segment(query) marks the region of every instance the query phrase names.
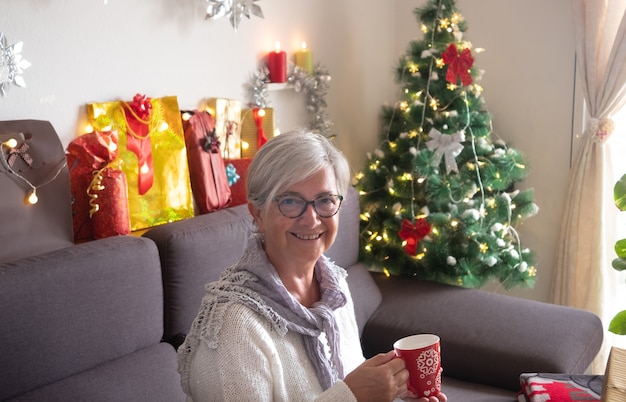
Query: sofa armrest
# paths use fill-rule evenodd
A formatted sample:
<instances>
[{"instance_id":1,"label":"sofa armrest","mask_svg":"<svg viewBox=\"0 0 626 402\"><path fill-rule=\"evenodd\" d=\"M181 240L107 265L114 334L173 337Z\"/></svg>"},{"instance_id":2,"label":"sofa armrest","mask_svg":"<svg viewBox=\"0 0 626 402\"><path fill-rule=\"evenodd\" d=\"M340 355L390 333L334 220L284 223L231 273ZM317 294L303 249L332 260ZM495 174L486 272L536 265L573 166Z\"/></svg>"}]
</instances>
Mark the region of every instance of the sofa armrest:
<instances>
[{"instance_id":1,"label":"sofa armrest","mask_svg":"<svg viewBox=\"0 0 626 402\"><path fill-rule=\"evenodd\" d=\"M475 289L470 289L430 282L394 277L388 278L381 274L372 273L383 295L383 302L366 324L362 337L364 352L367 357L392 349L393 342L402 337L418 333L434 333L441 337L443 375L463 380L519 391L519 375L524 372L584 373L599 350L603 340L603 329L600 319L590 312L562 306L522 299Z\"/></svg>"}]
</instances>

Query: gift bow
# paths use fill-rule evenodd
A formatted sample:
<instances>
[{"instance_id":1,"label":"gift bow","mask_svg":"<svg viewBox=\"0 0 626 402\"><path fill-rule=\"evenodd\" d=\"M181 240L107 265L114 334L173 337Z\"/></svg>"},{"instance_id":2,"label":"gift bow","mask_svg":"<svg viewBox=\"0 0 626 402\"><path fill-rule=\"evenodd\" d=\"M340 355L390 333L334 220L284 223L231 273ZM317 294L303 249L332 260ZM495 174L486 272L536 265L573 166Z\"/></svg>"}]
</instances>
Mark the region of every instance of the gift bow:
<instances>
[{"instance_id":1,"label":"gift bow","mask_svg":"<svg viewBox=\"0 0 626 402\"><path fill-rule=\"evenodd\" d=\"M449 65L446 75L446 80L453 84L457 84L457 79L460 78L463 85L467 86L473 81L469 71L472 66L474 61L469 48L463 49L459 55L456 44L450 44L446 50L442 54L443 61Z\"/></svg>"},{"instance_id":2,"label":"gift bow","mask_svg":"<svg viewBox=\"0 0 626 402\"><path fill-rule=\"evenodd\" d=\"M137 93L130 104L123 103L125 112L126 110L131 114L125 113L128 130L127 141L127 149L135 154L138 159L138 191L140 195L144 195L152 187L154 179L153 160L152 149L150 137L150 120L152 109L151 98L145 96Z\"/></svg>"},{"instance_id":3,"label":"gift bow","mask_svg":"<svg viewBox=\"0 0 626 402\"><path fill-rule=\"evenodd\" d=\"M231 186L235 184L240 178L241 177L237 174L235 166L231 163L229 163L226 167L226 172L229 186Z\"/></svg>"},{"instance_id":4,"label":"gift bow","mask_svg":"<svg viewBox=\"0 0 626 402\"><path fill-rule=\"evenodd\" d=\"M399 233L400 238L406 242L404 248L406 253L413 256L416 255L417 244L431 232L431 224L425 218L420 218L413 223L407 219L404 219Z\"/></svg>"},{"instance_id":5,"label":"gift bow","mask_svg":"<svg viewBox=\"0 0 626 402\"><path fill-rule=\"evenodd\" d=\"M8 157L7 161L10 167L13 167L13 165L18 156L20 156L28 166L32 166L33 160L31 156L27 152L29 148L28 144L24 142L21 146L9 149Z\"/></svg>"},{"instance_id":6,"label":"gift bow","mask_svg":"<svg viewBox=\"0 0 626 402\"><path fill-rule=\"evenodd\" d=\"M458 132L454 134L441 134L437 129L432 128L429 133L431 140L426 143L428 149L435 152L435 157L433 161L433 165L438 165L441 161L442 157L445 157L446 173L450 173L451 171L458 172L458 169L455 158L460 154L463 149L461 142L465 141L465 137L463 132Z\"/></svg>"},{"instance_id":7,"label":"gift bow","mask_svg":"<svg viewBox=\"0 0 626 402\"><path fill-rule=\"evenodd\" d=\"M264 113L260 113L261 108L254 108L253 111L253 116L255 123L257 127L257 150L261 148L268 140L266 136L265 132L263 128Z\"/></svg>"},{"instance_id":8,"label":"gift bow","mask_svg":"<svg viewBox=\"0 0 626 402\"><path fill-rule=\"evenodd\" d=\"M226 154L227 152L226 157L230 157L229 150L230 152L230 147L229 145L230 141L230 137L235 135L238 128L238 122L237 122L233 120L228 120L225 122L226 134L226 142L225 146Z\"/></svg>"}]
</instances>

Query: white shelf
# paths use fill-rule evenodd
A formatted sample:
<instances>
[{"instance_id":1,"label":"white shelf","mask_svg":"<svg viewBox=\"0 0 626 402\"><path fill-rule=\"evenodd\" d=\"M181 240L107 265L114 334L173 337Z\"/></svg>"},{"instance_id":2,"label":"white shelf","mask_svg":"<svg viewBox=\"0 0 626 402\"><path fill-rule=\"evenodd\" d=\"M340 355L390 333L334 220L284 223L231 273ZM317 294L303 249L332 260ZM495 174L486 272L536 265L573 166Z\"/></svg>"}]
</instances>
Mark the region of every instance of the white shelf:
<instances>
[{"instance_id":1,"label":"white shelf","mask_svg":"<svg viewBox=\"0 0 626 402\"><path fill-rule=\"evenodd\" d=\"M268 83L267 86L268 91L276 91L288 89L292 89L293 85L287 82L283 83Z\"/></svg>"}]
</instances>

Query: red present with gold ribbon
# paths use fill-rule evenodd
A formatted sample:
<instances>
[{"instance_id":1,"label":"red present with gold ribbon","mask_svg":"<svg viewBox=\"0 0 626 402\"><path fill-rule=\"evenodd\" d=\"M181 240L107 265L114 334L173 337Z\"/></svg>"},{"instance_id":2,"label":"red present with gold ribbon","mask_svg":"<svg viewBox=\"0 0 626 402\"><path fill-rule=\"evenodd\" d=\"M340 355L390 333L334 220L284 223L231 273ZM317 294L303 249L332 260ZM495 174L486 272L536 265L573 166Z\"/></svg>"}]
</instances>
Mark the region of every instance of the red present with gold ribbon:
<instances>
[{"instance_id":1,"label":"red present with gold ribbon","mask_svg":"<svg viewBox=\"0 0 626 402\"><path fill-rule=\"evenodd\" d=\"M74 237L75 241L93 239L95 235L92 221L90 217L90 198L88 191L93 179L93 173L103 169L117 157L118 143L118 137L117 132L109 131L107 132L94 132L82 135L72 141L67 147L66 154L70 176L70 189L72 197L72 212ZM125 199L116 205L117 209L128 210L127 200ZM128 233L129 223L125 222L126 233ZM105 193L100 197L106 197Z\"/></svg>"},{"instance_id":2,"label":"red present with gold ribbon","mask_svg":"<svg viewBox=\"0 0 626 402\"><path fill-rule=\"evenodd\" d=\"M87 104L87 114L89 122L96 130L113 129L119 133L119 147L118 156L113 165L125 173L128 185L128 198L130 222L132 231L144 229L166 223L193 217L194 210L185 143L177 98L174 96L152 99L138 93L131 102L119 101Z\"/></svg>"},{"instance_id":3,"label":"red present with gold ribbon","mask_svg":"<svg viewBox=\"0 0 626 402\"><path fill-rule=\"evenodd\" d=\"M120 235L126 235L130 233L130 222L128 208L128 203L127 184L125 174L121 170L108 167L93 172L93 176L87 192L89 199L89 214L93 229L93 234L96 239Z\"/></svg>"}]
</instances>

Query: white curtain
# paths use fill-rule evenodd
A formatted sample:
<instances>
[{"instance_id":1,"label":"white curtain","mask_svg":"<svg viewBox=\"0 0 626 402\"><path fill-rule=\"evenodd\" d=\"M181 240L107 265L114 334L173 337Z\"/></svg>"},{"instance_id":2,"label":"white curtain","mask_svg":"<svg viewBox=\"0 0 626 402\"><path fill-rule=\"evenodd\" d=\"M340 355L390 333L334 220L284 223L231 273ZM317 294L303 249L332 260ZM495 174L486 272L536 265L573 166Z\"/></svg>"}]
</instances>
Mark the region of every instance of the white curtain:
<instances>
[{"instance_id":1,"label":"white curtain","mask_svg":"<svg viewBox=\"0 0 626 402\"><path fill-rule=\"evenodd\" d=\"M607 149L607 141L611 134L624 135L617 131L613 132L612 116L626 103L626 0L572 0L577 43L577 71L585 102L585 129L582 135L582 143L571 168L567 197L560 233L553 282L553 302L592 311L602 319L606 329L615 308L611 306L618 279L617 272L611 268L611 262L615 255L613 249L616 216L619 212L613 202L613 187L616 181L624 172L612 172L610 154ZM608 344L611 338L607 333L607 341L592 368L592 373L603 374L606 363Z\"/></svg>"}]
</instances>

